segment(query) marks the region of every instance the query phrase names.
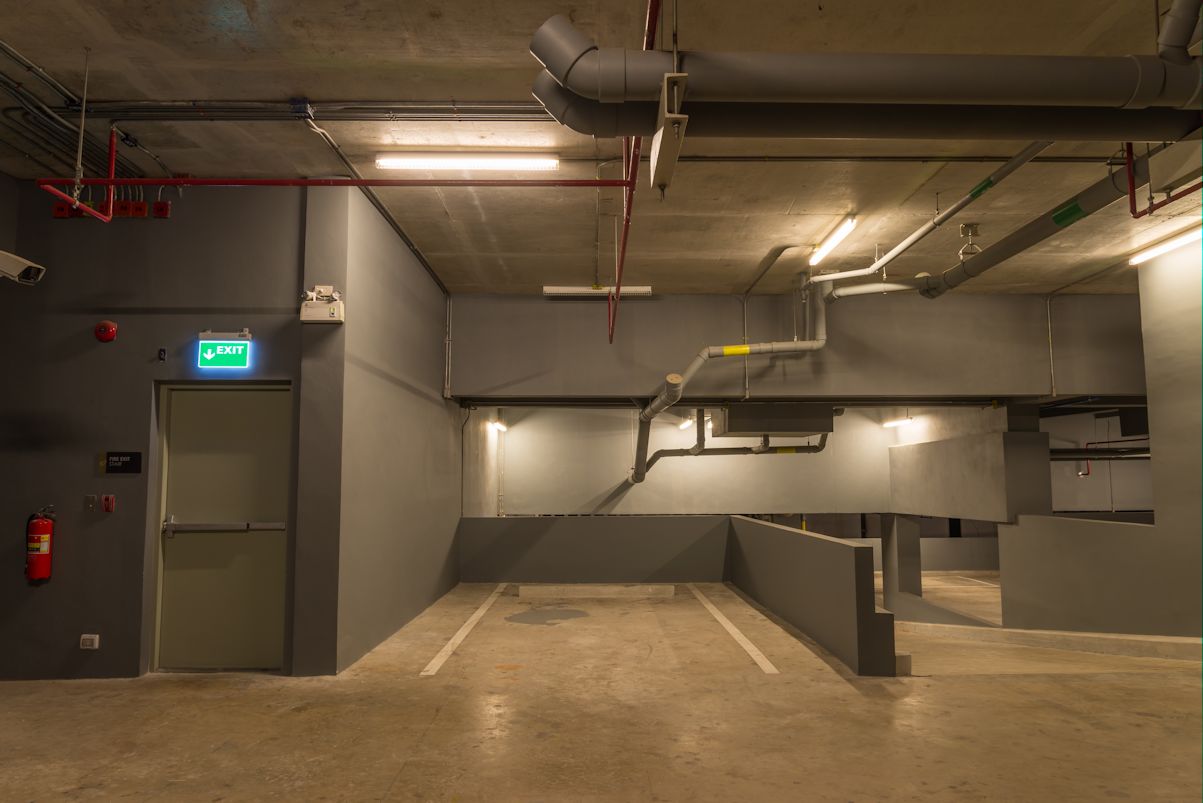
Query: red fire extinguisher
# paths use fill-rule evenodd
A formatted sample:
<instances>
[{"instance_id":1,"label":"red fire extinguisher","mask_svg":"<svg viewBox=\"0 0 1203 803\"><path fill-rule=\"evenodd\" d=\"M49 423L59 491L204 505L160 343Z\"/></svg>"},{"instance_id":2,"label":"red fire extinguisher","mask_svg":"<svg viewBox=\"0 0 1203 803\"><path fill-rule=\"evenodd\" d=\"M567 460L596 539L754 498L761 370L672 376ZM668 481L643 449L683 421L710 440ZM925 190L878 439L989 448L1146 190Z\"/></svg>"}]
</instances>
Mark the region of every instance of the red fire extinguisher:
<instances>
[{"instance_id":1,"label":"red fire extinguisher","mask_svg":"<svg viewBox=\"0 0 1203 803\"><path fill-rule=\"evenodd\" d=\"M52 557L52 543L55 524L55 517L52 506L47 506L29 517L27 524L27 548L26 577L31 582L37 583L46 581L51 577Z\"/></svg>"}]
</instances>

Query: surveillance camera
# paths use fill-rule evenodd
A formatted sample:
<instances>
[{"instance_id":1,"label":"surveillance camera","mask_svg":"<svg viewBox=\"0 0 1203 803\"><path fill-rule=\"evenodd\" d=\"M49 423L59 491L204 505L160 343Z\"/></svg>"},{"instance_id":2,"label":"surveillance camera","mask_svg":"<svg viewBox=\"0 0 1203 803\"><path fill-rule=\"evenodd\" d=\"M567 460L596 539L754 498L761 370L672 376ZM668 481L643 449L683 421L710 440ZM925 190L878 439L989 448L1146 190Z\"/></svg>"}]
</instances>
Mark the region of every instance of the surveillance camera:
<instances>
[{"instance_id":1,"label":"surveillance camera","mask_svg":"<svg viewBox=\"0 0 1203 803\"><path fill-rule=\"evenodd\" d=\"M0 251L0 275L18 283L28 285L37 284L44 276L46 269L19 256L8 252Z\"/></svg>"}]
</instances>

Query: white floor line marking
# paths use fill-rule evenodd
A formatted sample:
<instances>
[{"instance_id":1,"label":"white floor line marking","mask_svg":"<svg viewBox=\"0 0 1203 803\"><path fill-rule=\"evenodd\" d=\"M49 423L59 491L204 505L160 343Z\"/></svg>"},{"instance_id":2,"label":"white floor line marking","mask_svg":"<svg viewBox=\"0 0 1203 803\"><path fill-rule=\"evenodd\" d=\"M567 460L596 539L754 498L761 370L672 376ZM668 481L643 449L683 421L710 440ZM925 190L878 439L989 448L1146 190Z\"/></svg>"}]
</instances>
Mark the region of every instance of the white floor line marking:
<instances>
[{"instance_id":1,"label":"white floor line marking","mask_svg":"<svg viewBox=\"0 0 1203 803\"><path fill-rule=\"evenodd\" d=\"M501 583L467 620L421 672L420 676L434 676L446 661L466 638L475 626L490 608L506 587L507 583Z\"/></svg>"},{"instance_id":2,"label":"white floor line marking","mask_svg":"<svg viewBox=\"0 0 1203 803\"><path fill-rule=\"evenodd\" d=\"M998 584L992 583L974 578L970 577L962 576L956 576L963 579L982 584L990 587L995 588L1000 586Z\"/></svg>"},{"instance_id":3,"label":"white floor line marking","mask_svg":"<svg viewBox=\"0 0 1203 803\"><path fill-rule=\"evenodd\" d=\"M694 584L687 584L688 588L714 618L745 651L762 670L766 674L779 674L779 671L763 653L719 610L712 603Z\"/></svg>"}]
</instances>

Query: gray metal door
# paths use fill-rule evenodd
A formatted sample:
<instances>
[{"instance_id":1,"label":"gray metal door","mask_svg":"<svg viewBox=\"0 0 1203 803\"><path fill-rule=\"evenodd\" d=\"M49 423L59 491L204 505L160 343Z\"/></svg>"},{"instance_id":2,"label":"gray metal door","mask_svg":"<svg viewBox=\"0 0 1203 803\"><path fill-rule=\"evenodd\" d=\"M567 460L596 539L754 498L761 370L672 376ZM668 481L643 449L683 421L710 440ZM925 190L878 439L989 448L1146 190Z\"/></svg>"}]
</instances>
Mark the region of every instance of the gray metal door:
<instances>
[{"instance_id":1,"label":"gray metal door","mask_svg":"<svg viewBox=\"0 0 1203 803\"><path fill-rule=\"evenodd\" d=\"M163 669L279 669L283 664L287 551L286 523L289 496L292 409L288 389L172 389L167 402L165 513L163 531L157 667Z\"/></svg>"}]
</instances>

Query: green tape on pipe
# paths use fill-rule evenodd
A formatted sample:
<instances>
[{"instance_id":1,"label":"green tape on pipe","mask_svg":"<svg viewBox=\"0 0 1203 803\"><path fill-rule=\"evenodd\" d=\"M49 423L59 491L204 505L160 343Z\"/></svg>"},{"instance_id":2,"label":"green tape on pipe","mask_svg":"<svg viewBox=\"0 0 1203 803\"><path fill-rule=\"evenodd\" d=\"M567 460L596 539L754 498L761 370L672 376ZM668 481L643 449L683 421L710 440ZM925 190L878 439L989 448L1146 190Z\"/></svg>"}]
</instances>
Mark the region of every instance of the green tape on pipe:
<instances>
[{"instance_id":1,"label":"green tape on pipe","mask_svg":"<svg viewBox=\"0 0 1203 803\"><path fill-rule=\"evenodd\" d=\"M981 183L971 190L970 195L971 198L976 199L994 185L994 181L990 178L986 178Z\"/></svg>"},{"instance_id":2,"label":"green tape on pipe","mask_svg":"<svg viewBox=\"0 0 1203 803\"><path fill-rule=\"evenodd\" d=\"M1052 216L1053 223L1059 227L1065 227L1087 216L1087 215L1076 198L1055 211Z\"/></svg>"}]
</instances>

